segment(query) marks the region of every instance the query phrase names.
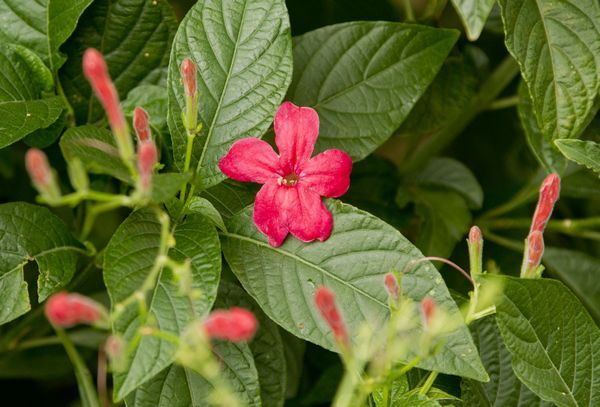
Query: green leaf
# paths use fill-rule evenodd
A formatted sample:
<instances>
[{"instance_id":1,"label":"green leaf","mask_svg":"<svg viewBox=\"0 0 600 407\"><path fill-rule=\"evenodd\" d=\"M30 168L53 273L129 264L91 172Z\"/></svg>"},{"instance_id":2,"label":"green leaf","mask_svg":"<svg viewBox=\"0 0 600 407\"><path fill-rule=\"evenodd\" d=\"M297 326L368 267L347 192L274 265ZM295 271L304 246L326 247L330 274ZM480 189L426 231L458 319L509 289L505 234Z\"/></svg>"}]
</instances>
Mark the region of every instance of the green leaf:
<instances>
[{"instance_id":1,"label":"green leaf","mask_svg":"<svg viewBox=\"0 0 600 407\"><path fill-rule=\"evenodd\" d=\"M360 325L366 323L379 328L389 316L386 291L383 282L383 276L392 269L402 270L409 262L422 257L421 253L395 229L369 214L337 201L328 201L327 205L334 217L334 229L330 238L325 242L303 243L290 236L280 248L271 247L264 236L256 228L251 218L252 208L248 208L226 222L229 233L221 233L223 250L228 263L248 293L255 299L270 318L295 335L331 350L335 350L336 346L330 331L314 306L314 290L322 284L334 290L352 339L358 331ZM424 368L486 380L486 376L467 328L463 325L448 335L438 354L420 364ZM430 263L422 263L417 270L407 273L403 280L407 295L418 301L428 294L451 315L457 315L458 310L437 270Z\"/></svg>"},{"instance_id":2,"label":"green leaf","mask_svg":"<svg viewBox=\"0 0 600 407\"><path fill-rule=\"evenodd\" d=\"M506 46L520 65L522 75L527 85L531 96L533 109L540 129L547 139L570 138L576 137L583 129L586 123L586 119L593 108L595 99L600 87L600 6L597 0L499 0L506 34Z\"/></svg>"},{"instance_id":3,"label":"green leaf","mask_svg":"<svg viewBox=\"0 0 600 407\"><path fill-rule=\"evenodd\" d=\"M458 37L457 31L432 28L420 25L380 22L352 22L325 27L294 38L294 77L287 96L296 104L314 107L320 115L320 136L315 150L320 151L330 148L339 148L350 154L354 160L362 160L392 135L433 80Z\"/></svg>"},{"instance_id":4,"label":"green leaf","mask_svg":"<svg viewBox=\"0 0 600 407\"><path fill-rule=\"evenodd\" d=\"M196 196L191 199L189 206L189 211L193 213L200 213L208 219L217 227L222 231L226 231L226 227L220 213L217 210L214 206L208 199Z\"/></svg>"},{"instance_id":5,"label":"green leaf","mask_svg":"<svg viewBox=\"0 0 600 407\"><path fill-rule=\"evenodd\" d=\"M402 398L410 389L407 377L404 375L397 379L396 379L391 383L388 396L388 400L390 403L390 405L394 405L395 401ZM385 404L383 392L384 392L384 388L378 388L372 393L372 397L373 401L377 407L388 407L388 404Z\"/></svg>"},{"instance_id":6,"label":"green leaf","mask_svg":"<svg viewBox=\"0 0 600 407\"><path fill-rule=\"evenodd\" d=\"M148 209L142 209L132 213L117 230L108 244L104 257L104 279L113 306L124 300L141 287L154 263L158 251L160 236L160 225L154 212ZM182 223L175 224L173 234L176 244L169 252L169 256L179 262L187 258L191 259L193 289L201 289L202 296L193 302L195 314L200 317L209 311L215 298L221 269L221 258L219 240L214 226L206 219L199 215L188 215ZM130 365L127 371L115 374L115 396L120 399L151 378L173 362L176 348L172 343L154 337L144 336L130 358ZM161 272L156 285L148 302L150 311L161 330L178 335L192 319L189 299L179 294L178 286L174 283L171 271L166 267ZM124 312L123 317L115 323L113 330L130 340L140 325L135 304Z\"/></svg>"},{"instance_id":7,"label":"green leaf","mask_svg":"<svg viewBox=\"0 0 600 407\"><path fill-rule=\"evenodd\" d=\"M150 85L140 85L129 92L126 99L122 103L122 107L125 115L129 116L133 116L134 109L139 106L145 109L148 114L150 124L162 133L168 133L166 114L168 107L167 90L164 86Z\"/></svg>"},{"instance_id":8,"label":"green leaf","mask_svg":"<svg viewBox=\"0 0 600 407\"><path fill-rule=\"evenodd\" d=\"M151 201L157 203L162 203L167 201L173 197L179 192L181 188L191 177L191 173L181 174L183 173L166 173L154 174L152 178L152 184Z\"/></svg>"},{"instance_id":9,"label":"green leaf","mask_svg":"<svg viewBox=\"0 0 600 407\"><path fill-rule=\"evenodd\" d=\"M410 182L419 185L442 187L454 191L463 196L471 208L477 209L481 208L483 201L483 191L477 180L471 171L461 162L451 158L432 158L423 169L410 176Z\"/></svg>"},{"instance_id":10,"label":"green leaf","mask_svg":"<svg viewBox=\"0 0 600 407\"><path fill-rule=\"evenodd\" d=\"M497 312L496 317L503 340L512 357L512 367L518 378L542 399L550 401L558 406L591 406L600 404L600 330L575 296L559 281L547 279L536 280L520 279L510 277L488 276L490 280L503 280L504 290L502 301L496 306Z\"/></svg>"},{"instance_id":11,"label":"green leaf","mask_svg":"<svg viewBox=\"0 0 600 407\"><path fill-rule=\"evenodd\" d=\"M254 202L257 189L255 186L249 183L242 183L228 179L221 183L202 192L202 196L211 202L220 213L224 219L230 218L238 213L243 209Z\"/></svg>"},{"instance_id":12,"label":"green leaf","mask_svg":"<svg viewBox=\"0 0 600 407\"><path fill-rule=\"evenodd\" d=\"M125 98L129 91L142 84L155 84L165 81L169 52L176 27L176 21L170 6L166 0L97 0L84 13L73 35L66 43L64 49L69 59L60 71L60 78L64 91L72 106L78 123L94 123L103 118L104 114L102 107L92 94L91 88L82 73L82 57L85 50L91 47L95 48L105 55L110 74L120 95Z\"/></svg>"},{"instance_id":13,"label":"green leaf","mask_svg":"<svg viewBox=\"0 0 600 407\"><path fill-rule=\"evenodd\" d=\"M488 17L495 3L495 0L452 0L452 3L460 17L466 30L468 39L473 42L478 39L484 27Z\"/></svg>"},{"instance_id":14,"label":"green leaf","mask_svg":"<svg viewBox=\"0 0 600 407\"><path fill-rule=\"evenodd\" d=\"M440 407L440 403L427 397L427 396L421 394L417 391L412 391L408 392L399 394L399 393L394 394L394 398L389 399L389 407L401 407L405 406L418 407ZM376 404L377 407L388 407L383 404Z\"/></svg>"},{"instance_id":15,"label":"green leaf","mask_svg":"<svg viewBox=\"0 0 600 407\"><path fill-rule=\"evenodd\" d=\"M267 317L253 299L238 285L222 280L219 287L219 298L217 302L217 306L229 308L235 305L249 310L255 314L259 323L259 328L253 340L249 342L250 349L252 350L260 384L260 396L263 407L274 407L283 406L285 398L286 386L286 362L284 354L282 339L277 325Z\"/></svg>"},{"instance_id":16,"label":"green leaf","mask_svg":"<svg viewBox=\"0 0 600 407\"><path fill-rule=\"evenodd\" d=\"M282 101L292 76L292 63L290 29L288 17L283 0L207 0L198 2L188 13L180 25L174 43L169 66L169 107L168 120L172 138L175 162L181 170L184 165L187 137L181 118L181 112L185 110L185 97L180 78L180 65L185 58L191 58L198 67L198 105L199 117L204 126L203 131L194 144L192 163L193 169L199 162L199 181L202 188L213 186L225 178L217 166L218 160L224 155L235 140L245 137L261 137L271 124L276 110Z\"/></svg>"},{"instance_id":17,"label":"green leaf","mask_svg":"<svg viewBox=\"0 0 600 407\"><path fill-rule=\"evenodd\" d=\"M575 171L562 177L561 184L561 196L566 197L579 198L600 199L600 179L594 172L578 166Z\"/></svg>"},{"instance_id":18,"label":"green leaf","mask_svg":"<svg viewBox=\"0 0 600 407\"><path fill-rule=\"evenodd\" d=\"M0 205L0 269L0 292L1 296L0 319L0 324L5 323L23 314L30 309L29 298L27 291L27 285L23 279L23 268L30 260L35 260L38 266L39 275L38 280L38 301L42 301L70 281L75 271L78 257L83 250L81 245L71 234L62 221L45 208L21 202L14 202Z\"/></svg>"},{"instance_id":19,"label":"green leaf","mask_svg":"<svg viewBox=\"0 0 600 407\"><path fill-rule=\"evenodd\" d=\"M549 142L541 131L534 113L531 98L524 82L521 81L518 92L519 98L517 109L521 124L523 128L527 142L534 156L547 172L552 172L563 173L567 165L567 161L557 149Z\"/></svg>"},{"instance_id":20,"label":"green leaf","mask_svg":"<svg viewBox=\"0 0 600 407\"><path fill-rule=\"evenodd\" d=\"M415 212L420 217L421 222L416 241L416 246L428 256L449 257L455 246L466 234L471 224L471 214L463 197L454 192L441 190L433 188L423 188L418 187L408 189L409 199L415 203ZM405 199L405 190L401 188L398 192L397 201Z\"/></svg>"},{"instance_id":21,"label":"green leaf","mask_svg":"<svg viewBox=\"0 0 600 407\"><path fill-rule=\"evenodd\" d=\"M474 407L513 406L528 407L541 404L541 400L524 385L514 374L511 363L512 359L511 355L506 348L503 342L494 317L489 316L473 322L470 326L471 333L479 351L483 363L490 377L490 381L486 383L477 382L470 379L464 379L461 384L461 394L465 407Z\"/></svg>"},{"instance_id":22,"label":"green leaf","mask_svg":"<svg viewBox=\"0 0 600 407\"><path fill-rule=\"evenodd\" d=\"M58 97L43 97L52 85L52 77L39 58L29 50L19 46L0 44L0 70L3 74L0 78L0 115L3 119L0 125L0 148L6 147L37 130L50 126L58 119L62 112L64 107L62 100Z\"/></svg>"},{"instance_id":23,"label":"green leaf","mask_svg":"<svg viewBox=\"0 0 600 407\"><path fill-rule=\"evenodd\" d=\"M22 45L32 50L51 68L52 72L56 72L65 61L65 57L60 53L59 48L69 37L73 32L82 13L91 4L93 0L39 0L34 2L14 0L0 0L0 13L3 17L3 22L0 28L0 39L4 42L10 42Z\"/></svg>"},{"instance_id":24,"label":"green leaf","mask_svg":"<svg viewBox=\"0 0 600 407\"><path fill-rule=\"evenodd\" d=\"M548 269L559 277L579 298L586 307L595 320L600 323L600 285L596 282L600 281L600 259L578 251L554 247L547 247L544 252L543 260Z\"/></svg>"},{"instance_id":25,"label":"green leaf","mask_svg":"<svg viewBox=\"0 0 600 407\"><path fill-rule=\"evenodd\" d=\"M594 171L600 176L600 144L592 141L560 139L554 141L554 143L563 154L567 158Z\"/></svg>"},{"instance_id":26,"label":"green leaf","mask_svg":"<svg viewBox=\"0 0 600 407\"><path fill-rule=\"evenodd\" d=\"M208 405L208 398L211 387L202 377L190 370L173 364L162 371L140 387L126 399L126 407L145 407L149 406L162 407L177 407L204 406ZM222 374L232 387L238 398L244 405L260 407L260 401L258 377L250 348L244 343L234 343L222 341L218 341L213 344L213 350L216 356L222 360Z\"/></svg>"},{"instance_id":27,"label":"green leaf","mask_svg":"<svg viewBox=\"0 0 600 407\"><path fill-rule=\"evenodd\" d=\"M109 175L125 182L131 182L131 178L129 170L123 163L119 155L115 139L110 131L90 125L69 128L62 136L59 144L63 155L66 161L70 161L77 158L81 161L86 169L92 173Z\"/></svg>"},{"instance_id":28,"label":"green leaf","mask_svg":"<svg viewBox=\"0 0 600 407\"><path fill-rule=\"evenodd\" d=\"M287 331L280 328L279 330L282 340L284 348L284 353L286 361L286 398L291 398L297 395L302 375L305 351L306 346L306 342L298 338Z\"/></svg>"}]
</instances>

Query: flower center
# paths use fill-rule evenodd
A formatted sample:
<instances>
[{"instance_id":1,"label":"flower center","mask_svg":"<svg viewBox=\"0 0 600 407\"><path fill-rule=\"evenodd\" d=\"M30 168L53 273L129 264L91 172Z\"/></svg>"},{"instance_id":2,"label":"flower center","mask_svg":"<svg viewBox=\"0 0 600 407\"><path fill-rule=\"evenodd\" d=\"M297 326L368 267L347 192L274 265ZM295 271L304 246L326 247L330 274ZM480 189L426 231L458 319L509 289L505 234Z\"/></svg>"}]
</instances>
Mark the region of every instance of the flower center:
<instances>
[{"instance_id":1,"label":"flower center","mask_svg":"<svg viewBox=\"0 0 600 407\"><path fill-rule=\"evenodd\" d=\"M294 173L290 173L284 177L280 177L278 180L279 185L283 185L289 187L295 186L298 183L299 179L298 175Z\"/></svg>"}]
</instances>

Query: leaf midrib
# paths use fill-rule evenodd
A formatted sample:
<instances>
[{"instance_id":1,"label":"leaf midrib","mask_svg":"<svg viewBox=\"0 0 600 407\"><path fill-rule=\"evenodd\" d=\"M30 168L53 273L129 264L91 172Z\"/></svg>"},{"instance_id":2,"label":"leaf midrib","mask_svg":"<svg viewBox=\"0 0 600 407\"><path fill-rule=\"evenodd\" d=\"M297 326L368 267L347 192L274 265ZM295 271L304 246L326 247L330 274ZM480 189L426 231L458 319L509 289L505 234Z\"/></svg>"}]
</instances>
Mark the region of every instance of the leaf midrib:
<instances>
[{"instance_id":1,"label":"leaf midrib","mask_svg":"<svg viewBox=\"0 0 600 407\"><path fill-rule=\"evenodd\" d=\"M354 286L316 264L310 262L292 253L286 251L279 248L273 247L268 244L258 240L234 233L220 231L219 235L245 241L270 250L293 259L301 263L322 273L344 285L354 291L361 294L372 301L385 308L387 308L386 304L359 288Z\"/></svg>"},{"instance_id":2,"label":"leaf midrib","mask_svg":"<svg viewBox=\"0 0 600 407\"><path fill-rule=\"evenodd\" d=\"M224 84L215 112L208 130L207 136L202 148L202 151L196 167L196 174L202 166L207 150L211 140L216 123L217 118L219 117L224 98L228 88L229 81L232 75L234 64L237 58L240 40L242 34L247 8L248 0L245 0L244 6L240 20L240 26L237 35L234 48L229 67Z\"/></svg>"},{"instance_id":3,"label":"leaf midrib","mask_svg":"<svg viewBox=\"0 0 600 407\"><path fill-rule=\"evenodd\" d=\"M533 332L536 342L543 350L544 355L550 363L552 369L560 379L562 383L567 390L566 394L570 396L572 402L577 406L578 404L572 392L572 389L567 385L555 364L549 356L547 350L543 345L536 331L530 322L530 319L525 316L521 310L514 301L508 297L509 296L504 295L504 300L509 301L515 308L519 313L520 316L524 319L527 326ZM511 329L511 335L517 336L513 334ZM526 365L530 365L528 361ZM523 361L525 361L521 358L518 358ZM514 353L510 352L512 353L514 357Z\"/></svg>"}]
</instances>

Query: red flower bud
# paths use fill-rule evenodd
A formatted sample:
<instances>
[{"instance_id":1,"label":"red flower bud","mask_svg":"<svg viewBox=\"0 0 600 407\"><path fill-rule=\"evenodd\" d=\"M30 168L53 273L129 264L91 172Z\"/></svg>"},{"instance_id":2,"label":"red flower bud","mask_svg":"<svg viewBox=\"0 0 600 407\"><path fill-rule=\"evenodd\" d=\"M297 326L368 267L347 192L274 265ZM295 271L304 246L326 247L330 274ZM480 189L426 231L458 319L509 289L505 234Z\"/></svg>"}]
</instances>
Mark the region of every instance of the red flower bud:
<instances>
[{"instance_id":1,"label":"red flower bud","mask_svg":"<svg viewBox=\"0 0 600 407\"><path fill-rule=\"evenodd\" d=\"M527 261L527 265L528 269L532 269L538 266L541 262L544 251L544 243L543 236L542 232L538 231L534 231L528 236L527 241L527 251L526 255Z\"/></svg>"},{"instance_id":2,"label":"red flower bud","mask_svg":"<svg viewBox=\"0 0 600 407\"><path fill-rule=\"evenodd\" d=\"M385 275L384 280L385 286L389 296L392 301L397 302L400 296L400 288L396 276L390 272Z\"/></svg>"},{"instance_id":3,"label":"red flower bud","mask_svg":"<svg viewBox=\"0 0 600 407\"><path fill-rule=\"evenodd\" d=\"M46 303L45 308L45 313L47 318L53 325L63 327L69 327L78 324L95 324L101 322L106 319L106 313L101 304L87 297L77 294L73 294L65 292L61 292L51 296Z\"/></svg>"},{"instance_id":4,"label":"red flower bud","mask_svg":"<svg viewBox=\"0 0 600 407\"><path fill-rule=\"evenodd\" d=\"M49 166L47 158L44 152L36 148L31 148L26 152L25 160L26 168L33 182L37 189L43 190L47 189L52 181L52 175L50 166Z\"/></svg>"},{"instance_id":5,"label":"red flower bud","mask_svg":"<svg viewBox=\"0 0 600 407\"><path fill-rule=\"evenodd\" d=\"M430 325L432 319L436 309L436 305L432 297L426 296L428 297L423 298L421 302L421 307L424 323L426 327Z\"/></svg>"},{"instance_id":6,"label":"red flower bud","mask_svg":"<svg viewBox=\"0 0 600 407\"><path fill-rule=\"evenodd\" d=\"M469 232L469 243L472 245L481 245L483 239L482 238L482 234L480 229L476 226L472 226Z\"/></svg>"},{"instance_id":7,"label":"red flower bud","mask_svg":"<svg viewBox=\"0 0 600 407\"><path fill-rule=\"evenodd\" d=\"M214 338L228 340L234 342L246 341L251 339L255 333L257 328L257 321L254 315L250 311L240 308L234 307L229 310L219 310L213 311L203 323L204 328L207 334L210 338Z\"/></svg>"},{"instance_id":8,"label":"red flower bud","mask_svg":"<svg viewBox=\"0 0 600 407\"><path fill-rule=\"evenodd\" d=\"M330 327L337 341L345 345L349 345L349 337L345 325L335 301L335 296L333 292L326 287L319 287L316 291L314 296L316 305L322 316Z\"/></svg>"},{"instance_id":9,"label":"red flower bud","mask_svg":"<svg viewBox=\"0 0 600 407\"><path fill-rule=\"evenodd\" d=\"M84 74L90 83L97 96L104 108L108 117L109 122L114 133L118 134L126 131L126 125L124 117L120 107L119 97L115 87L109 76L107 66L101 53L93 48L88 48L85 52L83 58L83 68Z\"/></svg>"},{"instance_id":10,"label":"red flower bud","mask_svg":"<svg viewBox=\"0 0 600 407\"><path fill-rule=\"evenodd\" d=\"M536 231L543 232L548 221L552 213L555 204L559 197L560 191L560 178L556 173L552 173L545 178L540 188L540 193L539 198L531 226L530 233Z\"/></svg>"},{"instance_id":11,"label":"red flower bud","mask_svg":"<svg viewBox=\"0 0 600 407\"><path fill-rule=\"evenodd\" d=\"M133 122L135 130L139 140L143 142L144 141L150 140L151 133L148 121L148 114L144 109L140 107L136 107L133 114Z\"/></svg>"},{"instance_id":12,"label":"red flower bud","mask_svg":"<svg viewBox=\"0 0 600 407\"><path fill-rule=\"evenodd\" d=\"M152 140L144 141L139 145L138 154L138 166L140 186L143 191L148 191L151 186L153 168L157 162L157 151L156 146Z\"/></svg>"},{"instance_id":13,"label":"red flower bud","mask_svg":"<svg viewBox=\"0 0 600 407\"><path fill-rule=\"evenodd\" d=\"M193 97L196 93L196 66L190 58L186 58L181 65L181 74L183 81L186 96Z\"/></svg>"}]
</instances>

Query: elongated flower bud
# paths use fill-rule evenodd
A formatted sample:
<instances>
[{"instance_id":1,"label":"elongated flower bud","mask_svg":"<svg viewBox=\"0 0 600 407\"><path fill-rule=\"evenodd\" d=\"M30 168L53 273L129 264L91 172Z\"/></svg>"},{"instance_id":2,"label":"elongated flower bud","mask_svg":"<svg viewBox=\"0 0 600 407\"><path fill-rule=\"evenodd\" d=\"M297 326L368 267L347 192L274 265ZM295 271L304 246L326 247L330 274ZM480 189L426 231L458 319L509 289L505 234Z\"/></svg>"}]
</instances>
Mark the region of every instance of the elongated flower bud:
<instances>
[{"instance_id":1,"label":"elongated flower bud","mask_svg":"<svg viewBox=\"0 0 600 407\"><path fill-rule=\"evenodd\" d=\"M397 280L395 275L391 271L385 275L384 279L384 283L390 299L393 303L398 302L400 295L400 287Z\"/></svg>"},{"instance_id":2,"label":"elongated flower bud","mask_svg":"<svg viewBox=\"0 0 600 407\"><path fill-rule=\"evenodd\" d=\"M149 192L152 186L152 175L154 167L157 162L157 151L155 143L151 140L140 143L138 151L138 162L139 182L139 186L142 191L146 193Z\"/></svg>"},{"instance_id":3,"label":"elongated flower bud","mask_svg":"<svg viewBox=\"0 0 600 407\"><path fill-rule=\"evenodd\" d=\"M133 114L133 122L135 131L138 137L139 141L143 142L151 139L151 132L148 119L148 114L144 109L140 107L136 107Z\"/></svg>"},{"instance_id":4,"label":"elongated flower bud","mask_svg":"<svg viewBox=\"0 0 600 407\"><path fill-rule=\"evenodd\" d=\"M83 58L83 68L84 74L90 83L96 95L105 109L111 128L116 138L119 150L123 159L130 160L133 155L133 147L128 128L121 108L117 91L109 75L107 67L101 52L89 47L85 52Z\"/></svg>"},{"instance_id":5,"label":"elongated flower bud","mask_svg":"<svg viewBox=\"0 0 600 407\"><path fill-rule=\"evenodd\" d=\"M229 310L219 310L213 311L203 323L205 331L210 338L223 339L234 342L247 341L253 337L257 328L257 321L254 315L250 311L240 308L234 307Z\"/></svg>"},{"instance_id":6,"label":"elongated flower bud","mask_svg":"<svg viewBox=\"0 0 600 407\"><path fill-rule=\"evenodd\" d=\"M196 78L196 66L191 58L186 58L181 65L180 71L184 86L185 94L187 96L194 97L196 93L197 89Z\"/></svg>"},{"instance_id":7,"label":"elongated flower bud","mask_svg":"<svg viewBox=\"0 0 600 407\"><path fill-rule=\"evenodd\" d=\"M46 303L45 308L45 313L47 318L53 325L61 327L70 327L77 324L87 324L101 326L106 326L108 317L106 311L102 305L95 301L89 298L79 294L61 292L51 296Z\"/></svg>"},{"instance_id":8,"label":"elongated flower bud","mask_svg":"<svg viewBox=\"0 0 600 407\"><path fill-rule=\"evenodd\" d=\"M532 222L530 233L536 231L543 232L548 221L551 215L556 202L558 200L560 192L560 178L556 173L552 173L545 178L541 185L539 198Z\"/></svg>"},{"instance_id":9,"label":"elongated flower bud","mask_svg":"<svg viewBox=\"0 0 600 407\"><path fill-rule=\"evenodd\" d=\"M434 315L436 310L436 306L435 302L432 297L426 296L428 297L423 298L421 302L421 309L423 318L424 326L428 328L431 324L431 321Z\"/></svg>"},{"instance_id":10,"label":"elongated flower bud","mask_svg":"<svg viewBox=\"0 0 600 407\"><path fill-rule=\"evenodd\" d=\"M335 296L333 292L326 287L319 287L315 293L315 302L318 309L322 316L329 326L332 331L337 342L345 346L349 346L349 337L342 317L335 301Z\"/></svg>"},{"instance_id":11,"label":"elongated flower bud","mask_svg":"<svg viewBox=\"0 0 600 407\"><path fill-rule=\"evenodd\" d=\"M542 259L545 247L543 236L543 233L539 231L533 231L528 237L526 241L526 250L524 257L521 273L521 276L527 278L534 278L539 277L536 272L536 270L540 264Z\"/></svg>"},{"instance_id":12,"label":"elongated flower bud","mask_svg":"<svg viewBox=\"0 0 600 407\"><path fill-rule=\"evenodd\" d=\"M36 148L32 148L27 151L25 158L25 165L35 187L41 195L51 198L56 198L60 196L60 193L50 166L44 152Z\"/></svg>"},{"instance_id":13,"label":"elongated flower bud","mask_svg":"<svg viewBox=\"0 0 600 407\"><path fill-rule=\"evenodd\" d=\"M470 262L470 273L472 278L475 278L475 276L482 273L482 264L483 244L483 240L481 231L478 226L474 226L469 230L468 242L468 246Z\"/></svg>"}]
</instances>

